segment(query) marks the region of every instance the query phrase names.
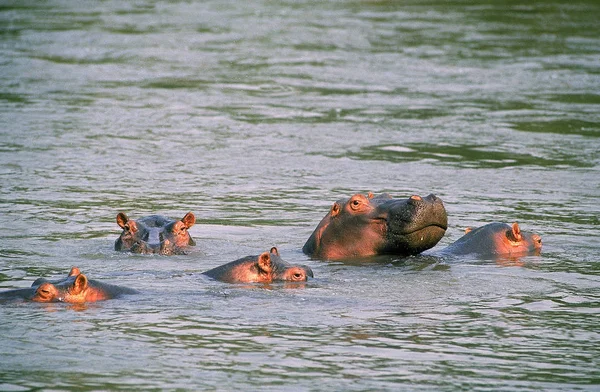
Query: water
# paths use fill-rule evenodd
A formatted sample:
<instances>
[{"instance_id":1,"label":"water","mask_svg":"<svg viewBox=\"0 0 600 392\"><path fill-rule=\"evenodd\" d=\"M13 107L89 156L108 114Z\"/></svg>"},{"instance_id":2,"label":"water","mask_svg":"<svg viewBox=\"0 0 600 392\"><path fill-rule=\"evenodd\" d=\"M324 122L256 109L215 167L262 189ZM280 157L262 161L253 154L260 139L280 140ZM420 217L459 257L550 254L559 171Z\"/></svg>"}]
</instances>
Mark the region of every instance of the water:
<instances>
[{"instance_id":1,"label":"water","mask_svg":"<svg viewBox=\"0 0 600 392\"><path fill-rule=\"evenodd\" d=\"M598 259L600 136L600 5L592 1L530 3L434 2L393 1L131 2L2 2L0 17L0 290L27 287L36 277L62 277L75 264L90 277L139 289L142 294L88 305L9 303L0 305L0 390L66 389L337 390L595 390L600 383L599 358L600 269ZM518 221L523 229L538 232L545 240L542 255L502 261L466 259L446 262L422 256L402 260L391 258L361 265L310 260L299 250L335 199L370 191L403 197L435 193L446 202L450 227L440 247L460 237L465 227L496 221ZM199 244L190 255L167 257L120 254L111 250L119 231L114 219L120 210L134 218L155 213L178 218L193 210L199 221L190 231ZM276 245L285 260L309 265L317 277L302 287L228 285L203 278L201 272L238 258L268 250Z\"/></svg>"}]
</instances>

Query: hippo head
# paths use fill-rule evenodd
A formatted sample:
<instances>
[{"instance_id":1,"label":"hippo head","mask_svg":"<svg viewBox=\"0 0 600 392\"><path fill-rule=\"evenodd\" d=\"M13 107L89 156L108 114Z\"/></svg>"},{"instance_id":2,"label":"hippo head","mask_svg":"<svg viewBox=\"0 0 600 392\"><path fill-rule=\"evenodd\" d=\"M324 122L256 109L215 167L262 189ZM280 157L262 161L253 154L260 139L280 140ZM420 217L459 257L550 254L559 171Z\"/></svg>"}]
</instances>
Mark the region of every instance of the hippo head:
<instances>
[{"instance_id":1,"label":"hippo head","mask_svg":"<svg viewBox=\"0 0 600 392\"><path fill-rule=\"evenodd\" d=\"M280 281L297 282L303 282L307 281L308 277L314 277L312 270L308 266L302 265L293 265L281 259L278 251L276 247L272 247L269 252L265 252L257 256L249 256L220 266L203 273L214 279L230 283L268 283Z\"/></svg>"},{"instance_id":2,"label":"hippo head","mask_svg":"<svg viewBox=\"0 0 600 392\"><path fill-rule=\"evenodd\" d=\"M383 194L376 197L369 193L368 195L356 194L349 198L336 201L302 248L304 253L317 258L336 260L385 254L389 254L405 256L417 254L436 245L443 236L447 228L447 216L442 200L431 194L425 197L414 195L406 199L394 199L388 194Z\"/></svg>"},{"instance_id":3,"label":"hippo head","mask_svg":"<svg viewBox=\"0 0 600 392\"><path fill-rule=\"evenodd\" d=\"M35 302L58 302L75 303L92 302L111 298L111 294L105 290L97 287L97 283L88 279L77 267L73 267L67 277L59 280L52 281L44 279L38 279L32 285L33 294L30 299Z\"/></svg>"},{"instance_id":4,"label":"hippo head","mask_svg":"<svg viewBox=\"0 0 600 392\"><path fill-rule=\"evenodd\" d=\"M85 302L85 294L88 288L88 278L83 274L80 273L76 275L71 275L65 279L59 282L44 281L36 288L31 300L35 302Z\"/></svg>"},{"instance_id":5,"label":"hippo head","mask_svg":"<svg viewBox=\"0 0 600 392\"><path fill-rule=\"evenodd\" d=\"M122 251L129 251L135 253L168 255L185 253L185 248L189 246L194 246L195 242L187 230L195 224L195 215L191 212L187 213L182 219L177 221L158 215L154 215L135 220L129 218L126 214L121 212L116 216L117 223L123 230L120 236L115 243L115 250Z\"/></svg>"}]
</instances>

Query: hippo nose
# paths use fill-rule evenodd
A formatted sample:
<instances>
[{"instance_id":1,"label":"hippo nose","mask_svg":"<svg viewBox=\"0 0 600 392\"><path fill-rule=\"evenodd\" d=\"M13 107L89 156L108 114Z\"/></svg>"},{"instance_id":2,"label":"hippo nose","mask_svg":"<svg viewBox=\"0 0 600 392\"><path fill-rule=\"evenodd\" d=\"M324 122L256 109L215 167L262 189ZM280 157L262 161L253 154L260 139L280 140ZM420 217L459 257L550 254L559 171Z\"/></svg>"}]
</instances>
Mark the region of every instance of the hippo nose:
<instances>
[{"instance_id":1,"label":"hippo nose","mask_svg":"<svg viewBox=\"0 0 600 392\"><path fill-rule=\"evenodd\" d=\"M305 270L307 276L313 278L314 278L314 276L313 272L311 268L307 266L303 266Z\"/></svg>"}]
</instances>

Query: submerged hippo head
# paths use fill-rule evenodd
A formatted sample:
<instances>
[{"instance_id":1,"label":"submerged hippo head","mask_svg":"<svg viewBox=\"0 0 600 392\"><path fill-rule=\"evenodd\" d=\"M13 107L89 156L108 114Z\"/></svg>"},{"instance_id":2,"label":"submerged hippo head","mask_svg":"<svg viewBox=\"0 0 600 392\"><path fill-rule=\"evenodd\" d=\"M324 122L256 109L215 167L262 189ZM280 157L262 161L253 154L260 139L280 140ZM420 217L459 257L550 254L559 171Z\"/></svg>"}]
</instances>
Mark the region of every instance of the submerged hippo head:
<instances>
[{"instance_id":1,"label":"submerged hippo head","mask_svg":"<svg viewBox=\"0 0 600 392\"><path fill-rule=\"evenodd\" d=\"M191 237L187 230L195 224L195 217L193 213L189 212L180 220L173 220L163 216L155 215L144 217L137 220L129 219L126 214L122 213L118 214L116 219L118 224L123 230L120 236L115 243L115 250L120 251L129 251L134 253L170 255L173 254L183 254L188 246L194 246L195 242Z\"/></svg>"},{"instance_id":2,"label":"submerged hippo head","mask_svg":"<svg viewBox=\"0 0 600 392\"><path fill-rule=\"evenodd\" d=\"M93 280L89 280L77 267L73 267L66 278L55 280L48 280L44 278L40 278L33 282L31 288L11 290L6 292L0 293L0 298L5 299L15 299L19 298L36 302L60 302L75 303L92 302L114 298L123 294L133 294L137 291L127 288L103 283Z\"/></svg>"},{"instance_id":3,"label":"submerged hippo head","mask_svg":"<svg viewBox=\"0 0 600 392\"><path fill-rule=\"evenodd\" d=\"M268 283L279 281L306 282L309 276L314 278L312 270L308 267L303 265L292 265L281 259L278 251L276 247L272 247L269 252L265 252L257 256L248 256L231 262L202 273L214 279L230 283Z\"/></svg>"},{"instance_id":4,"label":"submerged hippo head","mask_svg":"<svg viewBox=\"0 0 600 392\"><path fill-rule=\"evenodd\" d=\"M45 281L36 288L33 296L31 299L35 302L65 302L72 303L93 302L110 298L104 291L90 285L86 275L81 273L77 275L73 275L62 281L55 283L49 281Z\"/></svg>"},{"instance_id":5,"label":"submerged hippo head","mask_svg":"<svg viewBox=\"0 0 600 392\"><path fill-rule=\"evenodd\" d=\"M394 199L388 194L383 194L376 197L369 193L368 195L356 194L350 198L336 201L314 231L303 247L303 252L313 257L331 260L387 254L407 256L419 253L434 246L443 236L447 227L447 215L442 201L432 194L424 198L414 195L406 199Z\"/></svg>"},{"instance_id":6,"label":"submerged hippo head","mask_svg":"<svg viewBox=\"0 0 600 392\"><path fill-rule=\"evenodd\" d=\"M469 254L486 255L504 255L508 256L534 254L539 254L543 243L540 235L534 233L521 231L517 221L510 225L505 223L493 222L474 229L467 229L465 235L447 247L441 250L441 254L452 255L465 255Z\"/></svg>"}]
</instances>

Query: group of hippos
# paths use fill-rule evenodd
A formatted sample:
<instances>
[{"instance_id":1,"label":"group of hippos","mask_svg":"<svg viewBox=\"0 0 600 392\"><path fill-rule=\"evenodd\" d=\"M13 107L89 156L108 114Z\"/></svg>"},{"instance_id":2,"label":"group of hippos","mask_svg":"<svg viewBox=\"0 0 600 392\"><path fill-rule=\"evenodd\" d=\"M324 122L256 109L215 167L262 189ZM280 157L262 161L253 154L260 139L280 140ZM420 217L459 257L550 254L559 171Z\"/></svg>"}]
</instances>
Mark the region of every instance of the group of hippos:
<instances>
[{"instance_id":1,"label":"group of hippos","mask_svg":"<svg viewBox=\"0 0 600 392\"><path fill-rule=\"evenodd\" d=\"M414 195L406 199L396 199L387 194L376 195L370 194L356 194L349 198L336 201L303 246L302 251L312 258L323 260L348 260L383 255L409 256L418 254L435 246L444 235L447 228L447 214L441 199L432 194L425 197ZM193 213L189 212L181 219L175 220L159 215L148 216L135 220L122 213L117 214L116 222L123 229L115 244L115 250L135 253L168 255L185 254L187 249L196 244L188 232L196 220ZM542 245L541 237L537 234L521 231L517 223L510 224L494 222L475 229L467 229L466 234L450 245L433 254L441 256L458 256L472 254L482 256L516 256L539 253ZM0 299L12 299L17 298L41 302L62 302L77 303L98 301L138 292L132 289L88 279L77 267L73 267L66 278L51 281L44 278L36 279L30 288L10 290L0 293ZM303 282L315 276L308 266L291 264L282 260L276 247L272 247L269 251L256 256L247 256L204 272L208 277L228 283L268 283L276 281L288 281Z\"/></svg>"}]
</instances>

